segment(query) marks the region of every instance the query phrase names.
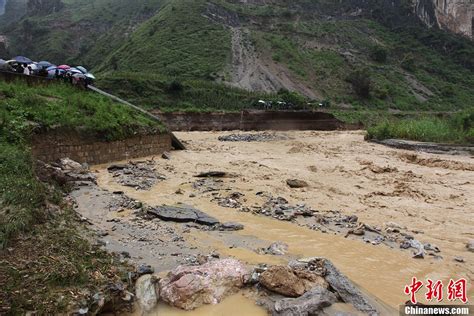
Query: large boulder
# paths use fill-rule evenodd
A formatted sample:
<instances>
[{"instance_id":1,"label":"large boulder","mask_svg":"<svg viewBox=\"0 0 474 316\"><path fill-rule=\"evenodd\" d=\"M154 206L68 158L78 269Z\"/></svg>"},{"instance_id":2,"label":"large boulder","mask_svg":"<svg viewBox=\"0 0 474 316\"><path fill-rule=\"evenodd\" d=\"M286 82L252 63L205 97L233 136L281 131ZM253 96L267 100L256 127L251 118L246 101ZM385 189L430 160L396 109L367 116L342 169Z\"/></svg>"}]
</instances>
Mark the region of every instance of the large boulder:
<instances>
[{"instance_id":1,"label":"large boulder","mask_svg":"<svg viewBox=\"0 0 474 316\"><path fill-rule=\"evenodd\" d=\"M299 297L316 286L327 288L327 284L323 277L317 275L302 269L294 269L284 266L273 266L261 274L260 279L260 284L271 291L288 297Z\"/></svg>"},{"instance_id":2,"label":"large boulder","mask_svg":"<svg viewBox=\"0 0 474 316\"><path fill-rule=\"evenodd\" d=\"M199 266L180 266L173 270L164 278L159 281L160 292L160 296L164 301L173 306L186 310L191 310L206 304L217 304L225 297L235 292L244 286L244 279L248 278L249 273L245 266L237 260L233 259L223 259L211 261Z\"/></svg>"},{"instance_id":3,"label":"large boulder","mask_svg":"<svg viewBox=\"0 0 474 316\"><path fill-rule=\"evenodd\" d=\"M145 311L150 311L155 308L158 302L159 298L159 294L156 287L157 280L152 274L147 274L140 277L136 282L135 287L136 297L139 304L141 308Z\"/></svg>"}]
</instances>

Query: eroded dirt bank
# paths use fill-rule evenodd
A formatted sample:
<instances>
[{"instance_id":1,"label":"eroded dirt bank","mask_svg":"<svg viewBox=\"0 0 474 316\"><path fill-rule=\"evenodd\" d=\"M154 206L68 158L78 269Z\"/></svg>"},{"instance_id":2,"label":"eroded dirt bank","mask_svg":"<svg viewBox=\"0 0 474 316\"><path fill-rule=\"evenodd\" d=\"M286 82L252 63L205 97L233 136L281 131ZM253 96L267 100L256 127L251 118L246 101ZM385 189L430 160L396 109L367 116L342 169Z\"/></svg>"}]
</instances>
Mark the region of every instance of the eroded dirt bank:
<instances>
[{"instance_id":1,"label":"eroded dirt bank","mask_svg":"<svg viewBox=\"0 0 474 316\"><path fill-rule=\"evenodd\" d=\"M264 142L224 142L217 139L230 133L199 132L195 133L179 133L178 137L186 142L188 151L172 152L170 161L158 158L151 164L161 176L149 190L139 190L119 183L118 178L104 166L97 167L98 184L104 190L84 188L74 193L79 201L80 211L104 232L103 237L114 251L127 251L134 260L153 265L157 271L167 271L175 265L196 260L200 254L217 254L223 257L232 256L251 264L285 264L289 259L321 256L332 260L337 267L365 291L391 307L396 308L407 300L402 288L414 277L431 279L467 278L470 285L474 275L474 254L466 250L466 243L474 237L472 209L474 202L473 159L466 156L459 157L408 152L365 142L363 132L295 132L277 133L274 140L266 138ZM127 196L151 206L185 204L201 210L223 222L236 222L244 225L244 230L228 232L203 229L198 227L135 217L131 209L119 212L109 206L113 191L121 191ZM262 214L262 206L272 197L284 197L290 205L305 205L315 212L308 218L300 216L288 221L283 214L281 220ZM398 239L380 241L378 235L370 235L373 229L413 238L441 252L427 250L423 259L412 259L414 249L402 250ZM360 224L350 233L331 224L331 218L350 218L357 215L358 223L363 223L364 237L355 232ZM289 245L287 256L276 256L254 251L276 241L281 241ZM201 180L194 176L202 171L226 171L229 177ZM306 182L308 186L301 188L289 188L287 179L297 179ZM252 301L233 296L227 300L231 306L237 302L248 305ZM206 307L195 311L207 313L220 310ZM171 314L177 312L162 306L162 311ZM105 208L109 210L98 217L97 210Z\"/></svg>"}]
</instances>

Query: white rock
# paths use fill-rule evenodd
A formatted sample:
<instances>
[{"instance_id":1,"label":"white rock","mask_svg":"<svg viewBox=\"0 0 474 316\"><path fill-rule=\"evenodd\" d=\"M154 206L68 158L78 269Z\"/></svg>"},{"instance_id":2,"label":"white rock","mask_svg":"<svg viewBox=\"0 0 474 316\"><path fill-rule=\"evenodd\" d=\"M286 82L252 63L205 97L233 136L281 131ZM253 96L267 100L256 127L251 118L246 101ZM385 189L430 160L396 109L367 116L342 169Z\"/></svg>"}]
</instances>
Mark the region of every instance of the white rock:
<instances>
[{"instance_id":1,"label":"white rock","mask_svg":"<svg viewBox=\"0 0 474 316\"><path fill-rule=\"evenodd\" d=\"M140 277L136 282L136 297L139 304L141 308L145 311L150 311L155 308L158 302L159 298L159 294L155 285L157 282L156 278L152 274L148 274Z\"/></svg>"}]
</instances>

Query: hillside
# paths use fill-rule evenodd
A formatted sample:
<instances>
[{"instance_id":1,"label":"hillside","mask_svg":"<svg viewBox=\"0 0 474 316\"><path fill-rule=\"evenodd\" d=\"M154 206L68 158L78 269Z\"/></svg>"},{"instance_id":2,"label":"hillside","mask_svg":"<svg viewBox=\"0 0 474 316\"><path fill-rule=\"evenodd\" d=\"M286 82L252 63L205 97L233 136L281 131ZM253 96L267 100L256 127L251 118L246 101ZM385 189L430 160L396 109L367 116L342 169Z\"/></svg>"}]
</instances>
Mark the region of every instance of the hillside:
<instances>
[{"instance_id":1,"label":"hillside","mask_svg":"<svg viewBox=\"0 0 474 316\"><path fill-rule=\"evenodd\" d=\"M45 165L33 158L30 149L30 135L44 131L58 129L77 132L100 139L109 140L123 139L142 131L149 133L165 131L163 126L121 105L101 96L79 90L68 85L30 86L20 82L8 83L0 80L0 257L0 315L18 315L32 311L44 315L52 315L74 311L85 304L92 310L97 308L90 296L100 291L101 299L105 304L116 296L116 292L110 290L110 284L118 282L123 278L127 279L128 267L106 252L91 244L94 237L86 231L74 212L73 205L63 198L71 187L51 175Z\"/></svg>"},{"instance_id":2,"label":"hillside","mask_svg":"<svg viewBox=\"0 0 474 316\"><path fill-rule=\"evenodd\" d=\"M30 7L26 17L2 29L7 36L12 54L28 54L32 58L86 65L100 74L99 85L145 106L167 109L191 108L198 109L207 108L234 109L252 106L258 98L279 99L275 93L283 89L297 92L311 100L328 100L332 105L347 108L448 111L470 107L474 104L474 43L466 37L454 35L438 28L443 27L469 35L466 22L472 8L460 1L443 10L417 1L409 5L403 2L345 0L340 2L299 0L288 3L282 0L245 2L226 0L141 0L132 2L122 0L64 1L64 7L47 5L48 1L40 1L39 7ZM168 89L174 82L179 89ZM242 96L242 102L231 101Z\"/></svg>"}]
</instances>

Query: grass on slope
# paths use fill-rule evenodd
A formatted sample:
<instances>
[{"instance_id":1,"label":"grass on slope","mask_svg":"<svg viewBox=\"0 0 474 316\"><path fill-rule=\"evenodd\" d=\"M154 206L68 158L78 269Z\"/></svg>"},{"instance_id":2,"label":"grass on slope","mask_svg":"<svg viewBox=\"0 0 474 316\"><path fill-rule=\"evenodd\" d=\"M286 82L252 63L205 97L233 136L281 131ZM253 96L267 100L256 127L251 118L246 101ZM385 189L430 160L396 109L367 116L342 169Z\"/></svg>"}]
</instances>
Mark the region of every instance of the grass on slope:
<instances>
[{"instance_id":1,"label":"grass on slope","mask_svg":"<svg viewBox=\"0 0 474 316\"><path fill-rule=\"evenodd\" d=\"M368 138L381 140L386 139L403 139L428 142L455 143L466 144L474 144L474 109L470 109L447 118L427 117L423 117L416 119L386 120L368 128Z\"/></svg>"},{"instance_id":2,"label":"grass on slope","mask_svg":"<svg viewBox=\"0 0 474 316\"><path fill-rule=\"evenodd\" d=\"M165 130L163 126L120 104L116 104L101 96L79 90L67 85L57 84L30 87L21 82L9 83L2 81L0 85L0 157L1 164L0 171L0 203L5 212L1 216L0 245L5 245L12 235L31 226L36 220L35 212L45 198L45 192L35 178L33 171L33 164L28 149L29 135L34 132L60 128L77 130L85 134L105 140L113 140L120 139L140 133L151 132L159 133ZM15 211L9 212L10 207Z\"/></svg>"},{"instance_id":3,"label":"grass on slope","mask_svg":"<svg viewBox=\"0 0 474 316\"><path fill-rule=\"evenodd\" d=\"M102 78L97 82L98 86L106 91L110 91L135 104L151 109L159 109L165 111L185 111L192 112L215 111L239 111L243 109L256 108L262 109L262 106L257 104L257 100L284 101L294 104L298 108L302 108L306 106L305 99L297 94L286 91L282 91L278 93L271 94L249 91L230 87L227 85L204 80L187 80L181 81L156 75L124 72L118 72Z\"/></svg>"},{"instance_id":4,"label":"grass on slope","mask_svg":"<svg viewBox=\"0 0 474 316\"><path fill-rule=\"evenodd\" d=\"M11 55L24 55L37 60L48 60L57 64L67 63L76 64L82 64L90 68L99 64L110 51L116 50L137 26L155 14L165 0L65 0L65 7L58 12L50 14L40 14L27 16L12 24L2 27L2 33L9 35L9 48Z\"/></svg>"},{"instance_id":5,"label":"grass on slope","mask_svg":"<svg viewBox=\"0 0 474 316\"><path fill-rule=\"evenodd\" d=\"M36 129L42 130L62 127L77 130L105 140L114 140L123 138L143 132L161 132L165 130L164 126L150 119L123 105L114 102L106 98L91 92L81 91L65 84L53 84L46 86L40 86L30 87L20 82L12 83L0 82L0 133L6 139L16 141L23 138Z\"/></svg>"},{"instance_id":6,"label":"grass on slope","mask_svg":"<svg viewBox=\"0 0 474 316\"><path fill-rule=\"evenodd\" d=\"M114 258L93 247L81 237L72 207L62 200L62 193L58 187L40 182L34 172L34 162L28 146L29 135L37 129L62 128L79 129L83 132L106 139L118 139L132 135L141 130L160 131L164 127L118 104L112 103L108 99L78 90L68 85L56 85L30 87L22 83L8 83L1 81L0 86L0 258L0 313L7 315L24 314L28 311L36 311L40 314L56 314L68 311L77 303L93 308L91 296L100 291L107 298L110 293L105 287L108 283L127 279L127 273Z\"/></svg>"},{"instance_id":7,"label":"grass on slope","mask_svg":"<svg viewBox=\"0 0 474 316\"><path fill-rule=\"evenodd\" d=\"M218 72L222 70L229 60L230 54L230 32L221 25L212 23L202 15L206 8L206 2L202 0L170 0L156 15L141 25L125 42L117 51L112 53L97 69L101 71L111 70L130 71L146 74L151 73L169 77L176 77L181 80L186 78L199 79L215 79Z\"/></svg>"}]
</instances>

